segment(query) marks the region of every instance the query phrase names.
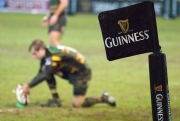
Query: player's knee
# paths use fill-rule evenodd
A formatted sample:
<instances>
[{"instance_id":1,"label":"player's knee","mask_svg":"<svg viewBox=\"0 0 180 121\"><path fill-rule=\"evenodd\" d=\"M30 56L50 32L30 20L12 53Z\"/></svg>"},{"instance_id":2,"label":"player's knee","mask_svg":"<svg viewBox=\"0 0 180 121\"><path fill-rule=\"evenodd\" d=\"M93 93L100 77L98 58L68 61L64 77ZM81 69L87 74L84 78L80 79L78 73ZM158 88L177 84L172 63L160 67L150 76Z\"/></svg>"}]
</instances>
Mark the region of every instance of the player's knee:
<instances>
[{"instance_id":1,"label":"player's knee","mask_svg":"<svg viewBox=\"0 0 180 121\"><path fill-rule=\"evenodd\" d=\"M74 108L81 108L82 106L82 104L78 102L73 102L72 104Z\"/></svg>"}]
</instances>

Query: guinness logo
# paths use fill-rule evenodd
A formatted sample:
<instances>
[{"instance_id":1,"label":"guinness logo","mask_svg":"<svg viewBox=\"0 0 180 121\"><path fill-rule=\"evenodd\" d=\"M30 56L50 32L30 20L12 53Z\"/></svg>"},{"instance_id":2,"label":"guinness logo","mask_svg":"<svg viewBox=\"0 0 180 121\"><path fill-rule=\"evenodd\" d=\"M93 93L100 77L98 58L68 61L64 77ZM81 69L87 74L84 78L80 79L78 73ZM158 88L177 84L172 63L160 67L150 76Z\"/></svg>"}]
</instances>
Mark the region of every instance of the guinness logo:
<instances>
[{"instance_id":1,"label":"guinness logo","mask_svg":"<svg viewBox=\"0 0 180 121\"><path fill-rule=\"evenodd\" d=\"M119 20L118 23L120 27L124 34L128 32L129 28L129 24L128 19L124 20Z\"/></svg>"},{"instance_id":2,"label":"guinness logo","mask_svg":"<svg viewBox=\"0 0 180 121\"><path fill-rule=\"evenodd\" d=\"M154 89L157 91L162 91L162 85L158 85L160 86L156 86Z\"/></svg>"}]
</instances>

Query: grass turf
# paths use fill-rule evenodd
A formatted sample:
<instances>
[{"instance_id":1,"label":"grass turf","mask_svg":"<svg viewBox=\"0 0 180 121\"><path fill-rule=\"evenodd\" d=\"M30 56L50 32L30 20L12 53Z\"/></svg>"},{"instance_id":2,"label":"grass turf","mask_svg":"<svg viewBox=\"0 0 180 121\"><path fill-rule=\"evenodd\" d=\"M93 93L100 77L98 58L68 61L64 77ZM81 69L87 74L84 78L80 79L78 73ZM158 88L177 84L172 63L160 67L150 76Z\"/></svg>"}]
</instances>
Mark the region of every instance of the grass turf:
<instances>
[{"instance_id":1,"label":"grass turf","mask_svg":"<svg viewBox=\"0 0 180 121\"><path fill-rule=\"evenodd\" d=\"M79 14L68 17L68 23L65 34L61 40L61 44L70 46L75 48L84 54L88 60L93 70L93 77L86 96L100 96L103 91L106 90L117 100L117 107L113 108L103 104L96 105L90 108L74 109L71 104L72 94L72 86L67 81L57 78L58 90L63 101L63 107L59 108L40 108L39 104L47 101L51 96L48 88L45 82L43 82L39 85L31 90L31 102L28 107L21 109L15 108L16 100L15 96L11 91L20 83L27 83L36 75L39 63L36 60L32 59L28 51L28 48L31 41L38 38L44 40L48 44L48 40L47 27L40 27L40 21L43 15L39 14L38 15L14 13L0 13L0 93L0 121L46 121L85 121L150 121L152 120L149 76L148 57L149 53L122 59L111 62L107 61L104 48L101 32L98 21L97 15L93 14ZM179 46L180 44L179 37L180 39L179 30L180 32L179 22L180 18L165 20L161 17L157 17L157 23L160 43L163 53L165 53L167 57L167 64L170 95L170 99L173 121L179 121L180 117L179 113L180 111L180 92L179 94L180 78L179 74L180 72L180 59L179 61L180 50Z\"/></svg>"}]
</instances>

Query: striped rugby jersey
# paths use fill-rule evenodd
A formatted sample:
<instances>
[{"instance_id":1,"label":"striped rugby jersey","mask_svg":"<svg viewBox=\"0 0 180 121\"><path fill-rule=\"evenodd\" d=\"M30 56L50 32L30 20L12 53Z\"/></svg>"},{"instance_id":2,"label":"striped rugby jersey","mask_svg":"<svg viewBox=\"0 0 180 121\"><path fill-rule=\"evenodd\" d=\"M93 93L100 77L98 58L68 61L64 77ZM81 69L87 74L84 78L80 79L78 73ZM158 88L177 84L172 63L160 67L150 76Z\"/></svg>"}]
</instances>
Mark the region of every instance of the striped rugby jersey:
<instances>
[{"instance_id":1,"label":"striped rugby jersey","mask_svg":"<svg viewBox=\"0 0 180 121\"><path fill-rule=\"evenodd\" d=\"M72 73L82 71L88 69L90 69L90 67L86 60L84 56L76 50L70 47L66 46L63 46L61 45L57 47L49 46L47 47L46 54L45 63L44 61L45 66L50 65L54 68L55 68L55 70L64 72L68 73Z\"/></svg>"},{"instance_id":2,"label":"striped rugby jersey","mask_svg":"<svg viewBox=\"0 0 180 121\"><path fill-rule=\"evenodd\" d=\"M50 3L50 13L55 13L55 12L57 9L60 3L60 1L58 0L50 0L49 5Z\"/></svg>"}]
</instances>

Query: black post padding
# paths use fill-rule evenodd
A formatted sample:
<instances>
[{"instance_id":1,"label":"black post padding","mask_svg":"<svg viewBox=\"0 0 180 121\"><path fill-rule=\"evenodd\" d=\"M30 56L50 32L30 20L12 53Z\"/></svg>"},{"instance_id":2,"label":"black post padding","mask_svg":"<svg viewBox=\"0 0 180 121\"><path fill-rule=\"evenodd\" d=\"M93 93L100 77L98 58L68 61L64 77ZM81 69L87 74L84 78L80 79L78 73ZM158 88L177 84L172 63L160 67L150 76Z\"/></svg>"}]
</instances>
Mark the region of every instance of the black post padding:
<instances>
[{"instance_id":1,"label":"black post padding","mask_svg":"<svg viewBox=\"0 0 180 121\"><path fill-rule=\"evenodd\" d=\"M171 19L172 18L176 18L177 16L177 0L171 0L170 3L171 3L170 6L170 11L171 9L170 14Z\"/></svg>"},{"instance_id":2,"label":"black post padding","mask_svg":"<svg viewBox=\"0 0 180 121\"><path fill-rule=\"evenodd\" d=\"M150 81L151 97L152 109L153 121L172 121L171 116L170 101L169 94L168 81L167 72L166 55L160 52L155 54L150 54L149 57L149 63Z\"/></svg>"}]
</instances>

